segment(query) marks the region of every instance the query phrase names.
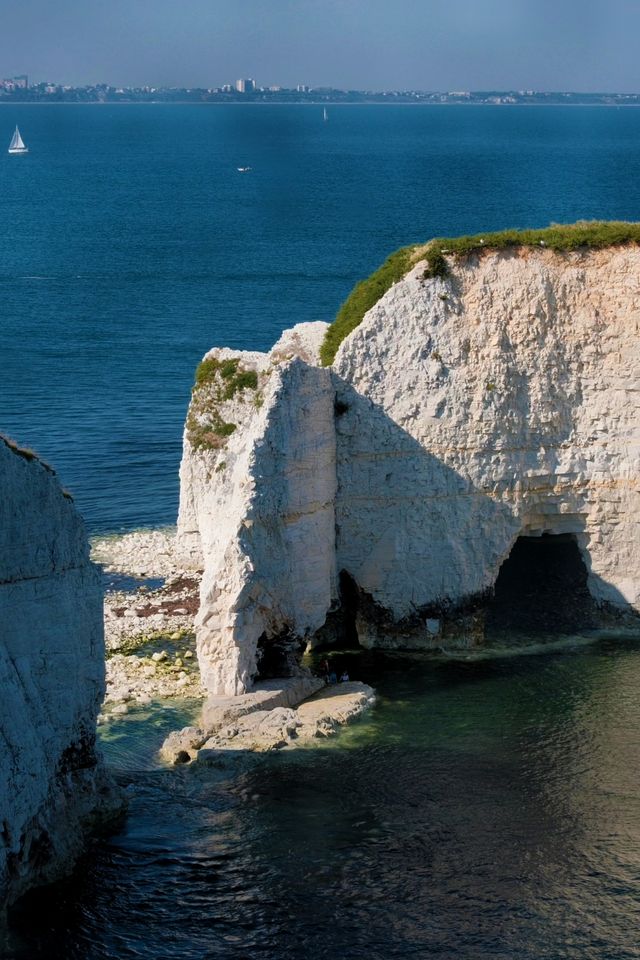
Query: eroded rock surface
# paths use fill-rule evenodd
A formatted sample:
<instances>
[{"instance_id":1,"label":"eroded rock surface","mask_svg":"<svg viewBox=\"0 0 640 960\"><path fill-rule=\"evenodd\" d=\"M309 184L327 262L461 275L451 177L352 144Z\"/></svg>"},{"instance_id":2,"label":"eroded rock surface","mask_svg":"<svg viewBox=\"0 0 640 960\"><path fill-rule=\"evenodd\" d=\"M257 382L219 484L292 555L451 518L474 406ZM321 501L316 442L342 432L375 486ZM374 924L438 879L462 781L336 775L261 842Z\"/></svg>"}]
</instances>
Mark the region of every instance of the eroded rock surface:
<instances>
[{"instance_id":1,"label":"eroded rock surface","mask_svg":"<svg viewBox=\"0 0 640 960\"><path fill-rule=\"evenodd\" d=\"M68 495L63 493L52 471L30 454L0 440L0 699L0 906L11 902L31 886L49 881L70 868L81 849L88 829L99 817L112 814L119 804L95 750L96 719L104 691L104 655L101 584L98 571L90 562L83 525Z\"/></svg>"}]
</instances>

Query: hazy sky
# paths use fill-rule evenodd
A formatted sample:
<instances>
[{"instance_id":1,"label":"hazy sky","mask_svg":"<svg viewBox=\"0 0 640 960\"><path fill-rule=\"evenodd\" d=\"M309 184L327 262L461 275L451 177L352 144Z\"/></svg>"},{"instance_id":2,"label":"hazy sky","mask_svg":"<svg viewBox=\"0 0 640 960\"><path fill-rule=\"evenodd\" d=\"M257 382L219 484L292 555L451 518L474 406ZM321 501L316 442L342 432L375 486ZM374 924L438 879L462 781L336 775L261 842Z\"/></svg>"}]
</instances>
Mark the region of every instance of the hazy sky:
<instances>
[{"instance_id":1,"label":"hazy sky","mask_svg":"<svg viewBox=\"0 0 640 960\"><path fill-rule=\"evenodd\" d=\"M215 86L251 75L261 84L293 85L300 83L369 89L406 88L447 90L468 89L518 89L639 92L640 88L640 0L226 0L0 0L0 76L26 72L35 80L49 79L64 83L112 82L119 85Z\"/></svg>"}]
</instances>

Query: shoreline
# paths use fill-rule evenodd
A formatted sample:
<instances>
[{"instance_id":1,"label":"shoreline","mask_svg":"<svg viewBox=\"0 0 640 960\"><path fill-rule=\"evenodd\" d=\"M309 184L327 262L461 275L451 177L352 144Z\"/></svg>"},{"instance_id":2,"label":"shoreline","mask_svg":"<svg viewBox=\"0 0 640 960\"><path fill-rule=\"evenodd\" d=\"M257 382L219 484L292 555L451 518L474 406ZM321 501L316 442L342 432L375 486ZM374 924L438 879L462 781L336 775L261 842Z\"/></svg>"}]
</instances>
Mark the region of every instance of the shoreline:
<instances>
[{"instance_id":1,"label":"shoreline","mask_svg":"<svg viewBox=\"0 0 640 960\"><path fill-rule=\"evenodd\" d=\"M38 107L43 106L106 107L147 106L242 107L252 106L267 107L285 106L290 107L356 107L368 106L395 107L428 107L439 108L443 107L492 108L548 108L552 107L567 108L602 108L625 109L640 108L640 103L564 103L560 102L546 103L497 103L475 102L436 102L422 101L418 102L404 101L393 102L383 101L354 101L350 102L321 100L315 101L250 101L246 102L228 101L165 100L143 101L130 100L124 101L6 101L0 100L0 106L31 106Z\"/></svg>"},{"instance_id":2,"label":"shoreline","mask_svg":"<svg viewBox=\"0 0 640 960\"><path fill-rule=\"evenodd\" d=\"M172 698L205 699L205 692L201 685L195 650L194 618L199 606L200 571L183 569L175 554L175 530L165 528L90 538L92 561L100 565L105 585L104 608L106 672L106 694L99 720L100 725L113 717L128 713L130 706L144 706L157 699ZM109 586L110 577L112 586L121 578L126 590Z\"/></svg>"},{"instance_id":3,"label":"shoreline","mask_svg":"<svg viewBox=\"0 0 640 960\"><path fill-rule=\"evenodd\" d=\"M209 698L201 683L196 651L194 619L199 607L200 570L186 569L177 554L175 528L140 530L125 534L91 538L91 559L100 565L106 586L104 604L106 674L106 694L98 720L99 726L115 721L136 708L143 708L160 700L201 702L203 727L189 727L169 734L160 752L166 763L179 764L195 761L215 766L222 759L238 754L245 756L304 745L313 740L332 736L375 704L375 690L361 682L328 684L302 667L298 676L257 683L252 691L236 697ZM109 588L109 577L130 580L129 590Z\"/></svg>"}]
</instances>

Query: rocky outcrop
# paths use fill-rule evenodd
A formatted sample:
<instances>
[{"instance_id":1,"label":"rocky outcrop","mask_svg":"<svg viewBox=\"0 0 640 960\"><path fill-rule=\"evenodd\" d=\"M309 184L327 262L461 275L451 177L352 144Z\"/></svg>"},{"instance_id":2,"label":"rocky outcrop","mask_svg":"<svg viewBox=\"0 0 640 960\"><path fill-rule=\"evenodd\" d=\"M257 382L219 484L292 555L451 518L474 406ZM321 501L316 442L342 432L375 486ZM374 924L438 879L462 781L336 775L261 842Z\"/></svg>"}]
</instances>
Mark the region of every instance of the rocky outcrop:
<instances>
[{"instance_id":1,"label":"rocky outcrop","mask_svg":"<svg viewBox=\"0 0 640 960\"><path fill-rule=\"evenodd\" d=\"M467 253L434 270L421 258L379 300L340 346L331 372L312 365L313 356L277 364L261 359L261 371L270 370L263 410L242 420L222 455L233 467L221 482L211 454L195 451L186 434L180 536L188 542L187 516L194 518L208 571L200 615L200 654L208 687L232 693L247 687L258 670L255 657L260 635L308 637L337 603L336 570L353 598L350 614L362 645L430 647L442 642L443 625L455 609L460 643L483 629L476 615L518 537L564 534L574 538L586 567L588 592L596 603L624 611L640 611L637 534L640 517L640 431L638 377L640 362L640 248L630 243L603 249L563 251L520 246Z\"/></svg>"},{"instance_id":2,"label":"rocky outcrop","mask_svg":"<svg viewBox=\"0 0 640 960\"><path fill-rule=\"evenodd\" d=\"M0 904L7 905L31 886L49 881L69 869L82 847L86 832L99 816L114 812L118 804L95 749L96 716L104 693L104 662L101 582L96 568L90 563L83 525L68 494L62 491L52 471L31 453L0 439L0 737Z\"/></svg>"},{"instance_id":3,"label":"rocky outcrop","mask_svg":"<svg viewBox=\"0 0 640 960\"><path fill-rule=\"evenodd\" d=\"M161 748L161 757L169 763L184 764L194 761L204 764L218 765L231 755L258 754L283 748L304 746L316 740L334 735L342 727L358 718L375 703L375 690L362 682L343 682L328 686L314 678L296 678L292 680L285 679L269 684L261 684L251 693L231 698L214 698L203 712L202 728L188 727L170 734Z\"/></svg>"},{"instance_id":4,"label":"rocky outcrop","mask_svg":"<svg viewBox=\"0 0 640 960\"><path fill-rule=\"evenodd\" d=\"M308 324L291 330L268 354L239 354L226 350L211 350L201 365L185 433L185 449L181 470L181 497L177 539L194 564L204 557L200 612L196 620L198 655L203 683L212 695L244 693L257 675L278 676L291 670L291 650L287 640L308 636L322 626L335 589L334 517L335 485L334 391L329 371L308 364L295 353L316 357L326 324Z\"/></svg>"}]
</instances>

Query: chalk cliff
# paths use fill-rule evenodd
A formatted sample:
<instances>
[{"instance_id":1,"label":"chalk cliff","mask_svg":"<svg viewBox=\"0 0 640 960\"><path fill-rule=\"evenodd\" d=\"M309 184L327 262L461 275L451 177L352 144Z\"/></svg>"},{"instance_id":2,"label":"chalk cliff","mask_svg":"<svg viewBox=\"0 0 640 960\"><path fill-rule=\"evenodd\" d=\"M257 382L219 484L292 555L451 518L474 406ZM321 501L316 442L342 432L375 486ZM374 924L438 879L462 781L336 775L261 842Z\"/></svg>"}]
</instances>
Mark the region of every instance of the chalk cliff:
<instances>
[{"instance_id":1,"label":"chalk cliff","mask_svg":"<svg viewBox=\"0 0 640 960\"><path fill-rule=\"evenodd\" d=\"M314 356L277 363L247 359L266 377L263 408L252 411L246 399L224 451L194 450L186 432L180 534L187 545L191 527L199 531L206 569L199 629L201 661L209 688L230 693L246 688L259 670L254 657L259 636L312 635L339 600L335 573L344 573L358 597L356 621L359 642L367 646L430 646L437 643L450 612L474 608L490 591L518 536L571 534L587 568L589 593L596 603L627 611L640 611L640 567L637 548L640 519L640 338L640 247L633 243L597 249L555 250L525 246L480 250L449 258L441 276L430 276L419 250L405 271L340 345L332 369L314 366ZM223 457L227 465L221 475L215 466Z\"/></svg>"},{"instance_id":2,"label":"chalk cliff","mask_svg":"<svg viewBox=\"0 0 640 960\"><path fill-rule=\"evenodd\" d=\"M113 811L115 796L95 751L96 716L103 695L104 665L101 583L97 570L89 561L84 526L68 495L63 492L52 471L30 453L0 439L0 714L0 907L13 901L30 886L47 882L69 869L81 849L85 833L97 812Z\"/></svg>"}]
</instances>

